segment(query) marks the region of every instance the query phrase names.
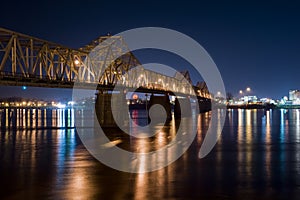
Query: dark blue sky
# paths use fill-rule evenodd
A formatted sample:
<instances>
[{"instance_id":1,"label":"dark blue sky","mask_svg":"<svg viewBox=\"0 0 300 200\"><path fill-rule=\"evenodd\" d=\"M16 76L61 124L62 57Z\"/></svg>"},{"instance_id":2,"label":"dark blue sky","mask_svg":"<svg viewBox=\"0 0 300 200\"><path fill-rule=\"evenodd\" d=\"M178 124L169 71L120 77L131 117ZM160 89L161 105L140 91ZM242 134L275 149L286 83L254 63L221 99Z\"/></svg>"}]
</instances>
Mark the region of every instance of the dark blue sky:
<instances>
[{"instance_id":1,"label":"dark blue sky","mask_svg":"<svg viewBox=\"0 0 300 200\"><path fill-rule=\"evenodd\" d=\"M1 2L0 26L6 28L75 48L81 47L101 35L114 34L132 28L148 26L153 26L170 28L186 34L198 41L208 52L217 64L223 78L227 91L236 95L240 89L244 89L249 86L253 89L253 94L262 97L280 98L288 93L289 89L300 89L300 55L300 4L292 2L288 3L281 1L202 1L146 1L142 0L120 1L62 1L22 1L17 3L13 1ZM166 56L155 56L137 53L137 57L143 62L158 62L171 65L180 69L186 68L183 65L188 64L183 61L175 62L173 55L161 54ZM62 95L62 93L53 90L53 94ZM28 89L28 94L35 93L32 89ZM6 88L1 87L1 96Z\"/></svg>"}]
</instances>

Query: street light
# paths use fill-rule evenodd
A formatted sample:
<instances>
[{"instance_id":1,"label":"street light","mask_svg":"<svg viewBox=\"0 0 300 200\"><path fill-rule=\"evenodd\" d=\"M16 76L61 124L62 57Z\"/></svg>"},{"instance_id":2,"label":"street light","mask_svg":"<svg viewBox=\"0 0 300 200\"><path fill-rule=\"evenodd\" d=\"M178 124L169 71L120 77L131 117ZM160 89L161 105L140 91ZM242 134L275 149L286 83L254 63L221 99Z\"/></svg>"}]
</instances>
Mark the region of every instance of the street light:
<instances>
[{"instance_id":1,"label":"street light","mask_svg":"<svg viewBox=\"0 0 300 200\"><path fill-rule=\"evenodd\" d=\"M248 86L246 89L247 92L250 92L251 90L250 86L249 88Z\"/></svg>"},{"instance_id":2,"label":"street light","mask_svg":"<svg viewBox=\"0 0 300 200\"><path fill-rule=\"evenodd\" d=\"M241 94L243 94L243 91L241 90L238 92Z\"/></svg>"}]
</instances>

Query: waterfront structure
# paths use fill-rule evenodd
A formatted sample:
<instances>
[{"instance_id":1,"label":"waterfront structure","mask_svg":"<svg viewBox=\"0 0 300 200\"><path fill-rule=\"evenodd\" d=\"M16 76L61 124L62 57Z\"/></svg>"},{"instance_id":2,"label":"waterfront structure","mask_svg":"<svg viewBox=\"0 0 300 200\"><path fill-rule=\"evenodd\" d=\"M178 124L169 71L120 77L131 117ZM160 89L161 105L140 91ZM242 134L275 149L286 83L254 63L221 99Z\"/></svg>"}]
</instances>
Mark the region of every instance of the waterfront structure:
<instances>
[{"instance_id":1,"label":"waterfront structure","mask_svg":"<svg viewBox=\"0 0 300 200\"><path fill-rule=\"evenodd\" d=\"M257 98L256 96L244 96L240 99L245 103L256 103L258 99Z\"/></svg>"},{"instance_id":2,"label":"waterfront structure","mask_svg":"<svg viewBox=\"0 0 300 200\"><path fill-rule=\"evenodd\" d=\"M300 103L300 90L289 90L289 101L292 103L290 104L299 105Z\"/></svg>"}]
</instances>

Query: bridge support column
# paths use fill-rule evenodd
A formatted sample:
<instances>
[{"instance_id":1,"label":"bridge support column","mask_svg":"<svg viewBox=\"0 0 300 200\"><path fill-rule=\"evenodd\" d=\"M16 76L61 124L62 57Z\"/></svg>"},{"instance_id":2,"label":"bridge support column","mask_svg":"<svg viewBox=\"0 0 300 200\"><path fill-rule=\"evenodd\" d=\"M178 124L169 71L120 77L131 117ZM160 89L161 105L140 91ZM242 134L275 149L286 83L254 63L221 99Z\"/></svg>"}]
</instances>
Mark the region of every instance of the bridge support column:
<instances>
[{"instance_id":1,"label":"bridge support column","mask_svg":"<svg viewBox=\"0 0 300 200\"><path fill-rule=\"evenodd\" d=\"M149 110L150 110L152 106L156 104L160 105L165 109L167 120L168 121L172 120L171 107L170 99L168 94L166 94L163 96L155 96L152 94L151 93L149 104ZM157 116L150 116L153 117L158 118L162 116L160 113L160 111L157 111Z\"/></svg>"},{"instance_id":2,"label":"bridge support column","mask_svg":"<svg viewBox=\"0 0 300 200\"><path fill-rule=\"evenodd\" d=\"M119 127L116 122L114 118L119 122L125 123L121 125L125 126L128 121L128 113L126 109L127 104L126 103L126 99L125 95L123 91L120 91L120 93L115 94L104 92L100 92L96 94L96 100L95 105L96 115L99 123L101 127L106 128L117 128ZM114 114L116 116L113 116L113 112Z\"/></svg>"},{"instance_id":3,"label":"bridge support column","mask_svg":"<svg viewBox=\"0 0 300 200\"><path fill-rule=\"evenodd\" d=\"M207 112L211 110L211 99L206 98L202 97L197 97L198 101L199 108L199 112L202 113Z\"/></svg>"},{"instance_id":4,"label":"bridge support column","mask_svg":"<svg viewBox=\"0 0 300 200\"><path fill-rule=\"evenodd\" d=\"M185 117L190 117L192 113L191 109L191 105L190 98L186 97L182 98L178 98L180 99L176 98L175 100L174 113L175 118L180 119L178 118Z\"/></svg>"}]
</instances>

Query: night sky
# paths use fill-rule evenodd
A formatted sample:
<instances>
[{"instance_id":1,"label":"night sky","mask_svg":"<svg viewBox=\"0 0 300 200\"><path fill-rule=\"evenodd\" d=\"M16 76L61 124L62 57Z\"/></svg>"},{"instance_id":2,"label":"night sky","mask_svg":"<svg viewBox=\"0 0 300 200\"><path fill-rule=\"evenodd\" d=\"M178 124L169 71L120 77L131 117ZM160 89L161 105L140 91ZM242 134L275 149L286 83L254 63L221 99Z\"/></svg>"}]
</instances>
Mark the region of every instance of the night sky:
<instances>
[{"instance_id":1,"label":"night sky","mask_svg":"<svg viewBox=\"0 0 300 200\"><path fill-rule=\"evenodd\" d=\"M288 89L300 89L299 79L300 69L300 5L293 2L289 3L282 1L202 1L157 1L146 1L142 0L136 1L88 1L61 1L19 1L1 1L0 26L5 28L75 48L83 46L100 35L113 34L133 28L150 26L170 28L188 35L200 43L209 53L217 65L223 78L227 92L237 95L239 90L243 90L247 87L252 87L252 94L262 97L280 98L288 94ZM144 53L136 52L138 59L142 62L155 62L167 64L181 70L189 67L185 61L179 61L168 53L145 51ZM29 88L23 92L20 88L13 89L5 87L0 87L1 97L9 95L16 96L35 95L39 93L41 98L46 97L70 95L70 91L62 90L37 89ZM197 77L193 77L193 81L197 81Z\"/></svg>"}]
</instances>

